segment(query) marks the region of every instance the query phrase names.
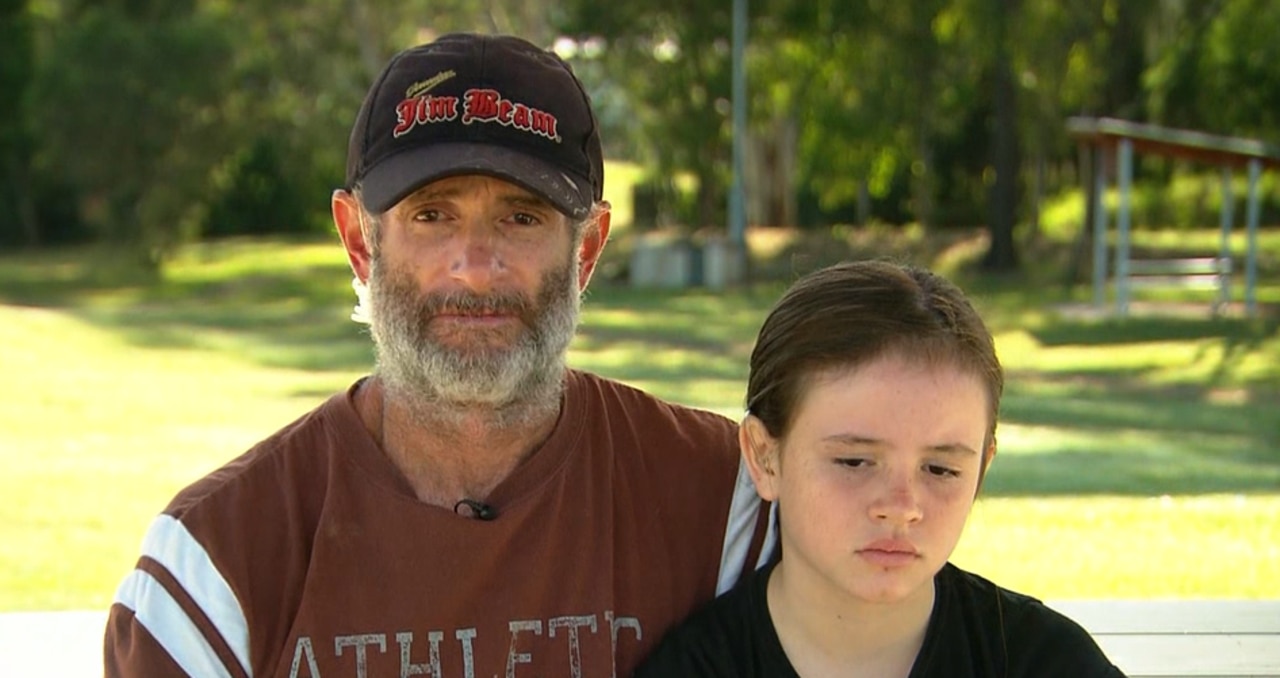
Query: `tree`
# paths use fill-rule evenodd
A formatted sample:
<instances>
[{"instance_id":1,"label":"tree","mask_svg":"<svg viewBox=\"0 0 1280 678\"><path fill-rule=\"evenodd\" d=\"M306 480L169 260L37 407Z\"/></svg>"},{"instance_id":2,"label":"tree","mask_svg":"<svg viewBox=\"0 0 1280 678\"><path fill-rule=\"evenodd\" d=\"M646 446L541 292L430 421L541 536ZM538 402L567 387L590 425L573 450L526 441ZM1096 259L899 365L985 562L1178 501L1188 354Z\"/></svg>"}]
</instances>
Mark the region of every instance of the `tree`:
<instances>
[{"instance_id":1,"label":"tree","mask_svg":"<svg viewBox=\"0 0 1280 678\"><path fill-rule=\"evenodd\" d=\"M54 112L31 119L32 169L40 178L65 183L78 212L101 240L130 248L148 266L157 267L174 247L209 227L235 230L269 222L290 229L299 219L252 214L251 204L293 214L293 207L261 204L272 196L295 196L306 212L305 223L320 223L328 208L328 191L342 183L349 130L364 93L393 51L453 30L503 31L537 36L549 46L548 1L516 2L487 1L479 11L471 0L276 0L231 4L209 0L30 0L37 8L34 59L22 66L17 40L4 39L4 67L29 80L33 111ZM21 88L12 82L3 101L17 103ZM267 173L277 176L271 193L261 191ZM10 139L4 136L0 157L9 157ZM5 107L0 127L14 129ZM0 32L10 27L8 14L0 14ZM247 223L227 224L227 218L243 219Z\"/></svg>"},{"instance_id":2,"label":"tree","mask_svg":"<svg viewBox=\"0 0 1280 678\"><path fill-rule=\"evenodd\" d=\"M664 0L654 3L618 2L603 14L591 0L571 0L557 28L584 43L592 39L606 45L598 58L604 67L595 71L618 84L612 91L625 94L640 137L645 141L640 159L655 168L660 181L671 182L681 171L691 174L696 184L694 227L725 224L725 208L730 172L730 146L731 4L726 2Z\"/></svg>"},{"instance_id":3,"label":"tree","mask_svg":"<svg viewBox=\"0 0 1280 678\"><path fill-rule=\"evenodd\" d=\"M988 6L987 23L991 29L991 57L988 67L988 74L993 112L990 123L991 156L994 178L989 200L988 232L990 236L989 247L981 262L985 269L997 271L1012 270L1018 268L1018 256L1014 238L1014 230L1017 222L1020 167L1020 156L1018 146L1019 130L1017 122L1018 89L1014 81L1011 27L1016 25L1019 11L1018 0L994 0Z\"/></svg>"},{"instance_id":4,"label":"tree","mask_svg":"<svg viewBox=\"0 0 1280 678\"><path fill-rule=\"evenodd\" d=\"M0 243L10 239L33 247L41 243L41 235L32 198L30 166L32 142L28 120L28 99L34 63L34 48L31 21L25 0L0 0L0 91L5 93L0 99L0 188L0 237ZM19 232L12 234L4 233L14 224Z\"/></svg>"},{"instance_id":5,"label":"tree","mask_svg":"<svg viewBox=\"0 0 1280 678\"><path fill-rule=\"evenodd\" d=\"M224 156L225 134L220 108L229 87L225 72L208 66L227 62L229 27L216 18L133 2L104 5L83 10L52 36L52 46L41 64L35 96L38 110L48 112L35 122L42 143L38 160L45 172L68 179L79 193L82 214L103 240L132 250L140 262L153 267L192 230L200 202L190 199L207 185L210 172Z\"/></svg>"},{"instance_id":6,"label":"tree","mask_svg":"<svg viewBox=\"0 0 1280 678\"><path fill-rule=\"evenodd\" d=\"M1280 65L1280 41L1276 41L1276 31L1280 29L1280 5L1263 0L1233 0L1229 2L1191 3L1178 12L1171 12L1154 38L1152 66L1144 77L1154 121L1173 126L1207 130L1218 134L1255 136L1268 139L1280 137Z\"/></svg>"}]
</instances>

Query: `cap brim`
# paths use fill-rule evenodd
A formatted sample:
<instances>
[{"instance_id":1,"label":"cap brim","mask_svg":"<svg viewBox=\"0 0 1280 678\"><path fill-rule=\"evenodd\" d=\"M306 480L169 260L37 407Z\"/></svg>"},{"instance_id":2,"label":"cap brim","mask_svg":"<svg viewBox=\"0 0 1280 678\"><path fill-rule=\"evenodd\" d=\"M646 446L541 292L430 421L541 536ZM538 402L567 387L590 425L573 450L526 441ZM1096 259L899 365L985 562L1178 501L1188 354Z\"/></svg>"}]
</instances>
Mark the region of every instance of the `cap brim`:
<instances>
[{"instance_id":1,"label":"cap brim","mask_svg":"<svg viewBox=\"0 0 1280 678\"><path fill-rule=\"evenodd\" d=\"M593 202L590 182L582 177L571 177L545 161L501 146L473 143L441 143L407 150L387 158L370 169L360 181L362 195L366 208L376 215L385 212L421 186L446 177L470 174L481 174L505 180L529 190L572 218L581 219L589 213Z\"/></svg>"}]
</instances>

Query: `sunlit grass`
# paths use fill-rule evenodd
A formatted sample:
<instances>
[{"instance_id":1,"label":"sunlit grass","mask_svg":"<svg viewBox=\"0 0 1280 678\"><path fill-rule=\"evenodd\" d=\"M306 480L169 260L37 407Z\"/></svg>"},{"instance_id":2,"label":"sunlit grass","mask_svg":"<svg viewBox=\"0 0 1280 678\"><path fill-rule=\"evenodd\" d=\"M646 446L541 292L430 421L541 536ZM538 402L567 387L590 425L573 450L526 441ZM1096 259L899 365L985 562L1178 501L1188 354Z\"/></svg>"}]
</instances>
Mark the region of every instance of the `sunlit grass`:
<instances>
[{"instance_id":1,"label":"sunlit grass","mask_svg":"<svg viewBox=\"0 0 1280 678\"><path fill-rule=\"evenodd\" d=\"M1129 597L1137 598L1208 597L1280 598L1280 498L1274 494L1264 495L1119 497L985 498L977 502L953 561L1006 586L1045 599Z\"/></svg>"},{"instance_id":2,"label":"sunlit grass","mask_svg":"<svg viewBox=\"0 0 1280 678\"><path fill-rule=\"evenodd\" d=\"M232 351L138 346L116 331L77 318L68 312L0 305L0 344L5 345L5 374L10 381L0 413L0 557L0 610L104 607L119 580L136 559L143 530L174 492L313 406L323 394L342 387L356 375L275 369L238 356Z\"/></svg>"}]
</instances>

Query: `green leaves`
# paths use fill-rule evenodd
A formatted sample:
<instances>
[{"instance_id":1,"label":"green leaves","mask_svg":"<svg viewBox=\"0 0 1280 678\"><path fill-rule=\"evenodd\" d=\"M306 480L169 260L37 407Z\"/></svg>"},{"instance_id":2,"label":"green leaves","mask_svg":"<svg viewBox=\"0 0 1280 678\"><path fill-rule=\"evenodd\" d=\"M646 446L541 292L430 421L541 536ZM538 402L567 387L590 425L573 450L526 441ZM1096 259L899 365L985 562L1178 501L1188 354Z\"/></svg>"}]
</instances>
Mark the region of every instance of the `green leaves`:
<instances>
[{"instance_id":1,"label":"green leaves","mask_svg":"<svg viewBox=\"0 0 1280 678\"><path fill-rule=\"evenodd\" d=\"M223 154L225 127L221 106L228 83L226 71L217 66L227 62L231 46L229 26L210 16L156 11L155 18L140 20L128 12L142 12L143 8L102 6L88 9L51 36L49 49L43 54L33 95L33 125L41 144L37 166L67 179L79 191L86 220L105 240L130 244L142 262L155 266L192 226L197 215L189 188L202 185Z\"/></svg>"}]
</instances>

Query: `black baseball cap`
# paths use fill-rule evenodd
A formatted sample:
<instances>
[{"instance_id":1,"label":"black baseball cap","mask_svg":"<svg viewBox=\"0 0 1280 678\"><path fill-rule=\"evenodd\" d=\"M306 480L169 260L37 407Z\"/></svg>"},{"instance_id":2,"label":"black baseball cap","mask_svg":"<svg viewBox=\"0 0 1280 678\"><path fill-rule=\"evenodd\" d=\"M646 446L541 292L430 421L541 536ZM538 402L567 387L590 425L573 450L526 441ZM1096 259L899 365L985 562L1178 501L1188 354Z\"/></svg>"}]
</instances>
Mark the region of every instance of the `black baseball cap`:
<instances>
[{"instance_id":1,"label":"black baseball cap","mask_svg":"<svg viewBox=\"0 0 1280 678\"><path fill-rule=\"evenodd\" d=\"M367 209L376 214L386 211L418 188L437 179L466 174L490 175L524 187L571 217L583 219L602 197L603 161L597 123L586 92L568 65L552 52L510 35L448 34L430 43L404 50L391 59L366 96L350 135L346 182L348 190L359 186Z\"/></svg>"}]
</instances>

